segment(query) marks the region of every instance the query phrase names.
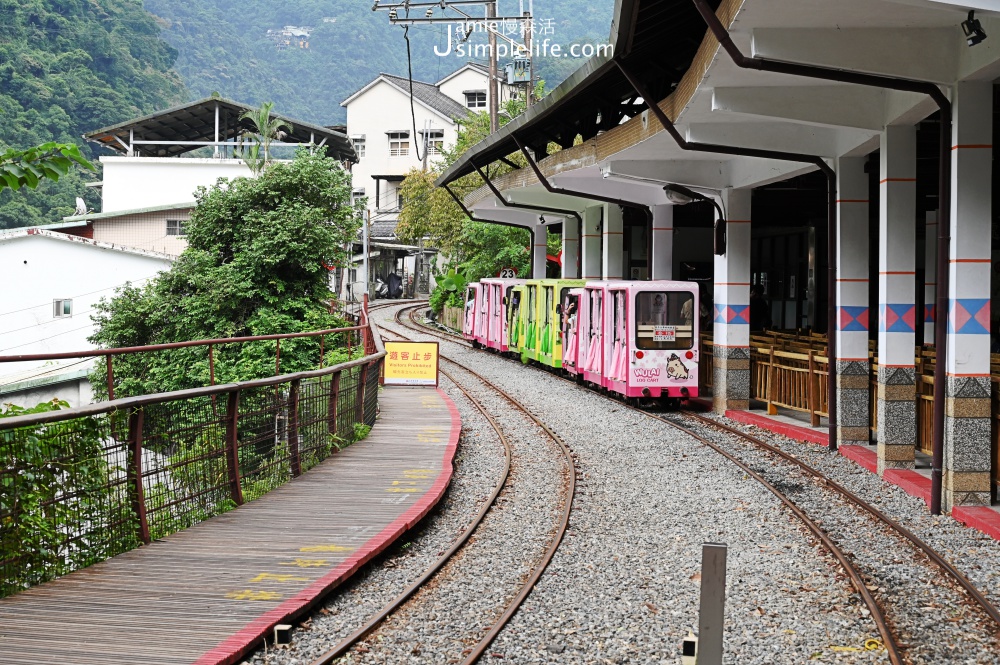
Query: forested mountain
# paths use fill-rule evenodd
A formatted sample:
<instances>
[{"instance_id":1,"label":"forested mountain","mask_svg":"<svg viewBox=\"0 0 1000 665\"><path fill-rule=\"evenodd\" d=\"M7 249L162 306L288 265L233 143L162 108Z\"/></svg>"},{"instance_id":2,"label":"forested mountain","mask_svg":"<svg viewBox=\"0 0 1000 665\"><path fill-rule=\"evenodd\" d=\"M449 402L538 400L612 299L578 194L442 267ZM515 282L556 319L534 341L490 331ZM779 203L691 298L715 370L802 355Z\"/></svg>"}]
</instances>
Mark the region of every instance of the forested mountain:
<instances>
[{"instance_id":1,"label":"forested mountain","mask_svg":"<svg viewBox=\"0 0 1000 665\"><path fill-rule=\"evenodd\" d=\"M85 132L181 101L186 95L180 77L171 69L177 53L160 38L160 27L137 0L0 0L0 146L23 148L53 140L79 143L89 157L93 155L80 136ZM0 229L55 221L73 213L76 196L85 196L90 207L100 209L97 196L82 184L95 177L76 170L56 183L44 182L36 189L0 193Z\"/></svg>"},{"instance_id":2,"label":"forested mountain","mask_svg":"<svg viewBox=\"0 0 1000 665\"><path fill-rule=\"evenodd\" d=\"M386 11L371 12L372 0L145 0L146 8L157 16L164 28L162 35L179 53L176 66L191 93L198 98L217 90L222 96L253 104L267 100L274 101L276 110L292 117L324 124L343 123L346 114L340 103L382 71L405 76L408 65L402 27L390 25ZM562 45L605 43L608 38L613 0L534 0L534 11L540 31L544 26L549 33L540 37ZM463 64L468 58L435 55L447 49L447 25L411 27L410 36L414 78L435 82ZM536 73L546 79L549 89L565 79L585 58L545 58L536 59ZM280 51L266 33L289 25L312 27L307 49L294 44ZM500 0L499 16L517 14L520 4L515 0ZM465 7L469 13L482 15L482 7ZM480 33L471 37L470 44L486 41ZM423 9L413 15L423 17Z\"/></svg>"},{"instance_id":3,"label":"forested mountain","mask_svg":"<svg viewBox=\"0 0 1000 665\"><path fill-rule=\"evenodd\" d=\"M386 12L373 12L369 0L0 0L0 147L24 148L48 141L77 142L88 157L97 157L80 137L86 132L214 92L253 105L272 100L280 114L326 125L345 122L345 111L339 104L382 71L406 75L407 59L402 27L390 25ZM77 195L84 197L91 209L101 209L97 194L82 184L97 177L74 171L57 183L43 182L37 189L0 193L0 229L54 222L73 212ZM608 41L613 0L534 0L538 40L549 39L551 45L598 44ZM414 78L435 82L460 66L469 58L434 54L447 48L447 25L423 26L410 29ZM536 60L536 72L552 88L583 62L585 58L545 57ZM290 25L311 27L307 49L295 43L281 50L267 33ZM518 1L500 0L500 16L517 14ZM476 33L468 44L485 43L485 36ZM467 11L481 15L482 8L472 6Z\"/></svg>"}]
</instances>

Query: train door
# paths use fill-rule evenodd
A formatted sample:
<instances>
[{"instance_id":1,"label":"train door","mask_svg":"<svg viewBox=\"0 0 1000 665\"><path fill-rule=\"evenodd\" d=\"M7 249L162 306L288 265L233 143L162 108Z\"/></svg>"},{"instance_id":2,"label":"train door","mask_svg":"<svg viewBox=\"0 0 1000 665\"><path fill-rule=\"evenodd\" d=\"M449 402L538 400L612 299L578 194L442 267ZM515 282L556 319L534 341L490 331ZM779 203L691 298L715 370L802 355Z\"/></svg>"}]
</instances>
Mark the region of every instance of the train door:
<instances>
[{"instance_id":1,"label":"train door","mask_svg":"<svg viewBox=\"0 0 1000 665\"><path fill-rule=\"evenodd\" d=\"M603 309L604 291L600 289L589 290L590 305L589 309L588 346L587 358L584 367L586 380L602 385L603 357Z\"/></svg>"},{"instance_id":2,"label":"train door","mask_svg":"<svg viewBox=\"0 0 1000 665\"><path fill-rule=\"evenodd\" d=\"M488 297L491 285L481 283L479 297L477 303L477 309L475 331L477 341L485 348L488 344L488 337L487 333L489 322L489 316Z\"/></svg>"},{"instance_id":3,"label":"train door","mask_svg":"<svg viewBox=\"0 0 1000 665\"><path fill-rule=\"evenodd\" d=\"M606 378L606 386L611 389L624 394L628 368L627 317L627 291L623 290L608 291L608 305L605 345L606 370L604 374Z\"/></svg>"},{"instance_id":4,"label":"train door","mask_svg":"<svg viewBox=\"0 0 1000 665\"><path fill-rule=\"evenodd\" d=\"M476 330L475 325L475 321L477 306L477 301L480 291L480 284L474 283L467 286L464 309L463 336L467 339L474 340Z\"/></svg>"},{"instance_id":5,"label":"train door","mask_svg":"<svg viewBox=\"0 0 1000 665\"><path fill-rule=\"evenodd\" d=\"M525 327L524 341L521 348L523 360L533 360L537 359L537 352L538 332L537 323L538 319L537 294L537 283L530 283L526 285L526 295L527 301L524 306L522 315L525 321Z\"/></svg>"},{"instance_id":6,"label":"train door","mask_svg":"<svg viewBox=\"0 0 1000 665\"><path fill-rule=\"evenodd\" d=\"M578 345L577 325L578 311L580 298L579 289L572 289L567 287L561 290L560 319L560 329L558 342L561 348L561 356L559 364L565 368L571 368L571 371L576 372Z\"/></svg>"},{"instance_id":7,"label":"train door","mask_svg":"<svg viewBox=\"0 0 1000 665\"><path fill-rule=\"evenodd\" d=\"M506 323L507 327L507 347L509 351L518 351L523 343L523 335L521 311L526 289L522 286L517 286L509 288Z\"/></svg>"},{"instance_id":8,"label":"train door","mask_svg":"<svg viewBox=\"0 0 1000 665\"><path fill-rule=\"evenodd\" d=\"M553 352L555 335L554 310L554 286L550 285L541 286L542 292L540 324L539 347L540 359L550 366L554 366Z\"/></svg>"}]
</instances>

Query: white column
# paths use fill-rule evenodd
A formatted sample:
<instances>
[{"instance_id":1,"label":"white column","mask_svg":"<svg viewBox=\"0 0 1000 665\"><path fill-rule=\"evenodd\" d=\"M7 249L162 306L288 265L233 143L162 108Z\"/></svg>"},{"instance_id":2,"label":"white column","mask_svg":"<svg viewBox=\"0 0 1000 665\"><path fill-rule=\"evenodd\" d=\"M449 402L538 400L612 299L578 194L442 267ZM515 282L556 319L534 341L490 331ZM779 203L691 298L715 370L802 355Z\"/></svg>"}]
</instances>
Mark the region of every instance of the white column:
<instances>
[{"instance_id":1,"label":"white column","mask_svg":"<svg viewBox=\"0 0 1000 665\"><path fill-rule=\"evenodd\" d=\"M951 245L949 271L949 329L947 341L947 370L943 478L943 509L948 510L957 505L990 505L991 435L990 330L991 258L993 85L989 82L958 82L953 97L953 136L951 156Z\"/></svg>"},{"instance_id":2,"label":"white column","mask_svg":"<svg viewBox=\"0 0 1000 665\"><path fill-rule=\"evenodd\" d=\"M547 236L547 228L543 225L538 224L533 227L531 262L533 279L541 279L546 277Z\"/></svg>"},{"instance_id":3,"label":"white column","mask_svg":"<svg viewBox=\"0 0 1000 665\"><path fill-rule=\"evenodd\" d=\"M916 436L915 375L914 353L916 316L915 305L916 145L916 128L912 126L888 126L881 136L879 262L878 400L877 409L878 435L878 470L880 474L890 468L913 468Z\"/></svg>"},{"instance_id":4,"label":"white column","mask_svg":"<svg viewBox=\"0 0 1000 665\"><path fill-rule=\"evenodd\" d=\"M603 245L602 268L603 279L623 279L623 216L621 208L616 204L604 204L604 221L602 231Z\"/></svg>"},{"instance_id":5,"label":"white column","mask_svg":"<svg viewBox=\"0 0 1000 665\"><path fill-rule=\"evenodd\" d=\"M567 279L574 279L579 277L580 263L580 235L581 231L580 224L575 217L565 217L562 226L562 278Z\"/></svg>"},{"instance_id":6,"label":"white column","mask_svg":"<svg viewBox=\"0 0 1000 665\"><path fill-rule=\"evenodd\" d=\"M730 410L746 410L749 406L750 372L749 337L750 333L749 289L750 285L751 189L724 189L723 194L724 208L729 216L727 231L727 254L714 257L715 281L714 286L713 401L715 410L720 413Z\"/></svg>"},{"instance_id":7,"label":"white column","mask_svg":"<svg viewBox=\"0 0 1000 665\"><path fill-rule=\"evenodd\" d=\"M865 171L865 157L840 157L837 161L837 208L838 224L837 247L837 289L836 354L838 421L838 444L843 445L867 445L870 438L870 397L869 384L870 366L868 350L870 311L869 313L869 202L868 177Z\"/></svg>"},{"instance_id":8,"label":"white column","mask_svg":"<svg viewBox=\"0 0 1000 665\"><path fill-rule=\"evenodd\" d=\"M597 280L602 278L601 228L603 216L603 206L598 205L586 208L583 212L583 231L581 235L582 250L581 263L583 278Z\"/></svg>"},{"instance_id":9,"label":"white column","mask_svg":"<svg viewBox=\"0 0 1000 665\"><path fill-rule=\"evenodd\" d=\"M669 280L673 278L672 272L673 256L673 217L674 205L656 205L651 207L652 213L652 253L651 280Z\"/></svg>"}]
</instances>

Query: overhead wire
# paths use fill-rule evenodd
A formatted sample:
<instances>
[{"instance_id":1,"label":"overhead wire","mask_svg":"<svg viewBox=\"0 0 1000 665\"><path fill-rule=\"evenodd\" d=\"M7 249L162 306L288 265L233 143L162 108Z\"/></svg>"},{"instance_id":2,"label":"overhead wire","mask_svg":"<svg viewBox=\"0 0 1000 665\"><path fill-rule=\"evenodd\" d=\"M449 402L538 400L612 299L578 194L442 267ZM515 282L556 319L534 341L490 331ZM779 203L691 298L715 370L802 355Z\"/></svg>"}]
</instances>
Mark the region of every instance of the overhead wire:
<instances>
[{"instance_id":1,"label":"overhead wire","mask_svg":"<svg viewBox=\"0 0 1000 665\"><path fill-rule=\"evenodd\" d=\"M66 296L66 299L73 299L106 291L120 287L132 282L140 282L147 281L156 276L156 274L134 280L127 280L124 282L107 287L84 293ZM0 313L0 317L22 312L50 305L52 301L48 301L35 305L33 305L18 309Z\"/></svg>"}]
</instances>

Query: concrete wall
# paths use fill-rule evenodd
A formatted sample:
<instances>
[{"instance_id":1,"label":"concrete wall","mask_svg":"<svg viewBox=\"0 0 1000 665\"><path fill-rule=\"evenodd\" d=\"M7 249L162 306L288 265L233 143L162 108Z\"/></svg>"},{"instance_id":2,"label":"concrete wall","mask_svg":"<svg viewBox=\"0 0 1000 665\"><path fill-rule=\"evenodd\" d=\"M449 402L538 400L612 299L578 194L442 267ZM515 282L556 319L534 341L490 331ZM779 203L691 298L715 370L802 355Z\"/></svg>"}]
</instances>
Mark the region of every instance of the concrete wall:
<instances>
[{"instance_id":1,"label":"concrete wall","mask_svg":"<svg viewBox=\"0 0 1000 665\"><path fill-rule=\"evenodd\" d=\"M129 281L139 285L169 267L172 261L165 257L132 253L99 247L85 240L63 240L40 234L24 234L0 240L0 284L5 285L0 307L0 355L36 354L82 350L93 348L86 338L92 334L91 314L99 299L112 297L115 288ZM40 361L0 364L0 384L10 382L11 374L17 374L19 382L31 374L27 370L42 366ZM54 317L53 301L57 299L72 299L72 316ZM76 360L54 361L67 366Z\"/></svg>"},{"instance_id":2,"label":"concrete wall","mask_svg":"<svg viewBox=\"0 0 1000 665\"><path fill-rule=\"evenodd\" d=\"M442 93L450 97L464 106L466 105L466 100L464 95L464 91L483 91L487 93L487 107L474 109L474 111L479 111L488 109L488 78L485 74L473 69L467 69L449 79L440 85L439 88ZM503 95L501 92L501 100Z\"/></svg>"},{"instance_id":3,"label":"concrete wall","mask_svg":"<svg viewBox=\"0 0 1000 665\"><path fill-rule=\"evenodd\" d=\"M211 186L221 177L232 178L251 175L249 168L241 161L236 159L127 157L107 156L100 159L103 166L102 212L110 212L194 201L194 192L200 186Z\"/></svg>"},{"instance_id":4,"label":"concrete wall","mask_svg":"<svg viewBox=\"0 0 1000 665\"><path fill-rule=\"evenodd\" d=\"M15 390L11 392L3 392L0 388L0 404L13 404L21 407L28 408L57 399L67 402L72 407L84 406L93 402L93 392L89 380L85 378L78 378L48 385L39 385Z\"/></svg>"},{"instance_id":5,"label":"concrete wall","mask_svg":"<svg viewBox=\"0 0 1000 665\"><path fill-rule=\"evenodd\" d=\"M422 140L419 134L414 135L409 98L389 83L381 81L351 102L347 107L347 133L353 139L361 135L365 136L365 155L352 168L352 185L355 190L363 188L368 202L367 208L374 218L376 214L376 183L371 175L404 175L412 169L421 167L421 161L417 159L416 146L419 141L422 150ZM457 128L453 122L417 103L414 106L417 131L424 129L425 121L429 120L431 129L443 130L445 146L453 146L457 138ZM409 155L390 157L389 141L386 131L410 131ZM397 209L397 183L388 183L381 181L382 190L379 197L380 208L384 211ZM442 157L433 153L428 156L428 166L432 167Z\"/></svg>"},{"instance_id":6,"label":"concrete wall","mask_svg":"<svg viewBox=\"0 0 1000 665\"><path fill-rule=\"evenodd\" d=\"M106 220L94 220L93 225L93 240L167 254L171 256L177 256L187 247L187 241L183 236L167 235L167 220L189 220L192 208L124 216Z\"/></svg>"}]
</instances>

